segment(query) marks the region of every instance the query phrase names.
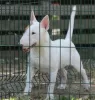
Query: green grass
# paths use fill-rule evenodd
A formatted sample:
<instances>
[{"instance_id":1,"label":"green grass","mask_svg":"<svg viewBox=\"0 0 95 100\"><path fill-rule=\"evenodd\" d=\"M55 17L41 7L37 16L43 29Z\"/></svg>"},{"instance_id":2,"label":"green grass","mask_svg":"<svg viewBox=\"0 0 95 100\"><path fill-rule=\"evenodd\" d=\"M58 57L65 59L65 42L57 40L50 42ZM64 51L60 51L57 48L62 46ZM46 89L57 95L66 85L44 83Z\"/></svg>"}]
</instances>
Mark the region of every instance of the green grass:
<instances>
[{"instance_id":1,"label":"green grass","mask_svg":"<svg viewBox=\"0 0 95 100\"><path fill-rule=\"evenodd\" d=\"M4 100L30 100L30 96L26 96L20 95L22 96L12 97L8 99L1 99Z\"/></svg>"}]
</instances>

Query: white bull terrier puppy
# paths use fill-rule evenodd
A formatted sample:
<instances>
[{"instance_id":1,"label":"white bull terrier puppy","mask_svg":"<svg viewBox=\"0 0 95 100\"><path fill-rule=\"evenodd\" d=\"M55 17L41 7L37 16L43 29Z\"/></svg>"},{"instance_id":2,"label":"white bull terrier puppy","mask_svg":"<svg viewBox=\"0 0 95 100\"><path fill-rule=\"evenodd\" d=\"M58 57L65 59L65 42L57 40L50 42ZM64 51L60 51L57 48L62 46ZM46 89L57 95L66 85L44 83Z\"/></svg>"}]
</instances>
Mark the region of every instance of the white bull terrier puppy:
<instances>
[{"instance_id":1,"label":"white bull terrier puppy","mask_svg":"<svg viewBox=\"0 0 95 100\"><path fill-rule=\"evenodd\" d=\"M31 84L33 77L35 73L35 69L37 69L41 71L42 72L48 72L50 77L50 82L48 88L47 95L45 100L52 100L54 99L54 95L53 94L54 88L56 81L57 73L60 68L61 68L61 70L64 75L64 77L62 77L62 79L61 84L57 87L64 90L66 86L67 76L67 72L64 67L67 65L72 65L77 71L81 73L83 79L84 85L84 87L88 90L90 86L89 83L86 73L85 68L84 70L83 65L81 61L80 60L80 56L78 52L75 47L75 46L72 41L73 29L74 25L74 21L76 10L76 6L73 6L73 7L70 19L68 31L65 39L60 39L53 41L50 39L48 31L49 27L49 18L47 14L44 18L43 18L41 22L39 22L36 20L33 10L31 13L30 24L25 31L20 41L20 43L23 47L23 51L28 52L29 52L29 57L28 55L29 60L29 64L27 69L27 73L26 86L24 92L25 96L26 95L30 92L31 92L32 84Z\"/></svg>"}]
</instances>

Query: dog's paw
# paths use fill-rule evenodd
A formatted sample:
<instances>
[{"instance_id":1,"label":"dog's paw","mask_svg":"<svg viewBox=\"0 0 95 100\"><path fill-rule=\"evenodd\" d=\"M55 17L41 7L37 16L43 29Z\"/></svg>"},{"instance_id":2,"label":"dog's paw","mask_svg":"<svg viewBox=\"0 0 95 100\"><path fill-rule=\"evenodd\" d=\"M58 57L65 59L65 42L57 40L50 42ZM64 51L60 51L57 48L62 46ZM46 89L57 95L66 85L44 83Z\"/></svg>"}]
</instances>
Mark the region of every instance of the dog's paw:
<instances>
[{"instance_id":1,"label":"dog's paw","mask_svg":"<svg viewBox=\"0 0 95 100\"><path fill-rule=\"evenodd\" d=\"M47 97L43 100L55 100L54 97L54 95L50 94L51 95L47 95Z\"/></svg>"},{"instance_id":2,"label":"dog's paw","mask_svg":"<svg viewBox=\"0 0 95 100\"><path fill-rule=\"evenodd\" d=\"M25 88L24 93L24 95L29 95L27 94L31 92L31 88Z\"/></svg>"},{"instance_id":3,"label":"dog's paw","mask_svg":"<svg viewBox=\"0 0 95 100\"><path fill-rule=\"evenodd\" d=\"M66 84L61 84L56 88L61 89L65 89L66 88Z\"/></svg>"},{"instance_id":4,"label":"dog's paw","mask_svg":"<svg viewBox=\"0 0 95 100\"><path fill-rule=\"evenodd\" d=\"M28 95L28 92L25 92L22 94L27 95Z\"/></svg>"},{"instance_id":5,"label":"dog's paw","mask_svg":"<svg viewBox=\"0 0 95 100\"><path fill-rule=\"evenodd\" d=\"M53 98L46 98L43 100L56 100Z\"/></svg>"},{"instance_id":6,"label":"dog's paw","mask_svg":"<svg viewBox=\"0 0 95 100\"><path fill-rule=\"evenodd\" d=\"M88 83L84 83L86 84L82 84L86 91L89 91L90 87L90 84Z\"/></svg>"}]
</instances>

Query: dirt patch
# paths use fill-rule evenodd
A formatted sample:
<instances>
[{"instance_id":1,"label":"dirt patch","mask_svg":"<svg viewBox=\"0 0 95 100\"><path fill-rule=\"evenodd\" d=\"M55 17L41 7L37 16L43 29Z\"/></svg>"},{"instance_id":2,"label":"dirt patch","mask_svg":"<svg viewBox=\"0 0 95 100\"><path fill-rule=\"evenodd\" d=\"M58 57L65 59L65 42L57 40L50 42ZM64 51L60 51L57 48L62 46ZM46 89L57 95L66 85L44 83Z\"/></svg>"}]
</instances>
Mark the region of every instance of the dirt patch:
<instances>
[{"instance_id":1,"label":"dirt patch","mask_svg":"<svg viewBox=\"0 0 95 100\"><path fill-rule=\"evenodd\" d=\"M87 74L89 78L90 84L91 82L91 87L89 91L86 91L83 87L81 83L80 85L80 74L75 71L72 67L68 67L66 68L68 71L68 79L67 86L65 90L61 90L57 89L58 84L60 83L60 79L59 75L58 75L56 84L54 94L56 98L60 98L60 97L64 96L69 97L71 96L77 98L89 98L87 97L92 98L89 100L94 100L95 98L95 68L95 60L83 60L84 67L86 70ZM9 66L11 65L7 65L7 67L3 63L3 67L1 67L0 72L0 98L8 98L14 96L19 96L17 95L22 94L25 86L25 75L26 69L26 65L25 63L23 64L19 64L19 67L18 64L13 65ZM49 80L48 75L44 73L40 74L41 76L40 80L39 82L38 75L37 73L35 76L33 82L33 88L32 92L29 97L31 97L31 100L43 100L43 98L45 98L47 92L47 88ZM59 100L61 99L57 99Z\"/></svg>"}]
</instances>

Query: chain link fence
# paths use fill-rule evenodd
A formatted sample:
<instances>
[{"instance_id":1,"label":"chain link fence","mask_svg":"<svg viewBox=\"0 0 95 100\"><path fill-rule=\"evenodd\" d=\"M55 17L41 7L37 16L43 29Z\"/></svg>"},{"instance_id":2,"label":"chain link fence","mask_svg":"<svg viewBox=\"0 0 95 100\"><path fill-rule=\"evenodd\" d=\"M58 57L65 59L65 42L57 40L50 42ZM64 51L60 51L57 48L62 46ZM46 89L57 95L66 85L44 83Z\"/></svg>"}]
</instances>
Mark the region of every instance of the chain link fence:
<instances>
[{"instance_id":1,"label":"chain link fence","mask_svg":"<svg viewBox=\"0 0 95 100\"><path fill-rule=\"evenodd\" d=\"M37 71L33 79L33 89L31 93L30 93L28 97L22 95L25 87L25 83L27 67L28 64L27 57L28 54L23 52L21 46L19 45L19 41L27 25L29 25L30 15L32 9L34 10L37 20L40 21L44 16L48 14L50 19L50 26L49 33L51 40L62 39L64 39L68 29L68 25L70 17L72 6L75 5L77 6L74 29L73 33L73 37L72 41L73 41L80 55L83 62L84 67L86 70L90 83L90 89L89 91L85 91L85 90L80 84L80 73L76 72L76 70L71 66L66 66L66 69L68 73L68 78L67 85L66 89L62 90L57 89L58 84L60 84L60 70L58 73L54 92L55 98L55 100L95 100L95 38L95 1L93 0L82 0L78 1L74 0L65 0L67 1L61 0L10 0L0 0L0 100L5 100L10 98L14 98L14 100L18 98L18 100L28 100L30 97L30 100L44 100L45 97L47 92L47 87L49 83L49 75L46 73L40 73L39 75L39 71Z\"/></svg>"}]
</instances>

